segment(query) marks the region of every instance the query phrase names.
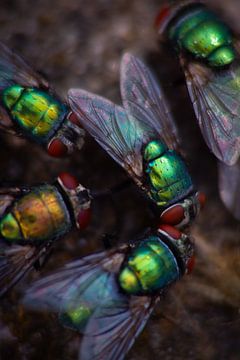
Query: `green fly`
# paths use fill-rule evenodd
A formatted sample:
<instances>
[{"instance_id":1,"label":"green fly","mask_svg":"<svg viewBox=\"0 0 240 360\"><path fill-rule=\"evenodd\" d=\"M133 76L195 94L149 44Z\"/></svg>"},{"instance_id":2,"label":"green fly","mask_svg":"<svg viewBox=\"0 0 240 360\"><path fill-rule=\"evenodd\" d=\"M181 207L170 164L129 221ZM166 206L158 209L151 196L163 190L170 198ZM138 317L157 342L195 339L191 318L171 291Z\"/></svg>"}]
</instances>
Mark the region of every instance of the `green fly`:
<instances>
[{"instance_id":1,"label":"green fly","mask_svg":"<svg viewBox=\"0 0 240 360\"><path fill-rule=\"evenodd\" d=\"M169 223L180 227L188 224L198 213L204 197L195 190L192 180L186 165L181 155L177 131L162 90L151 72L140 59L130 54L124 54L121 65L121 91L123 107L116 105L110 101L99 96L80 89L70 89L68 95L70 106L79 118L81 124L96 140L127 172L137 184L162 211L161 220L165 223Z\"/></svg>"},{"instance_id":2,"label":"green fly","mask_svg":"<svg viewBox=\"0 0 240 360\"><path fill-rule=\"evenodd\" d=\"M43 184L32 187L22 187L0 188L0 297L13 287L24 275L28 271L47 257L54 243L69 232L75 226L81 230L87 227L90 219L91 209L91 199L90 192L79 183L75 177L67 173L61 173L53 184Z\"/></svg>"},{"instance_id":3,"label":"green fly","mask_svg":"<svg viewBox=\"0 0 240 360\"><path fill-rule=\"evenodd\" d=\"M188 271L191 266L193 254L193 245L189 237L169 225L166 230L160 229L156 232L152 232L130 245L124 245L114 249L91 255L68 264L57 272L38 281L27 290L24 301L25 305L36 310L47 309L58 314L60 322L66 327L79 332L83 335L79 356L80 360L123 360L133 344L136 338L142 330L150 316L155 306L170 285L177 281Z\"/></svg>"},{"instance_id":4,"label":"green fly","mask_svg":"<svg viewBox=\"0 0 240 360\"><path fill-rule=\"evenodd\" d=\"M219 184L220 192L223 202L236 218L240 219L240 199L239 195L240 177L240 163L239 159L240 151L240 70L239 42L231 30L218 15L208 8L204 2L190 0L178 2L173 5L166 4L157 16L156 25L162 41L169 41L177 51L184 71L189 92L198 122L207 145L219 160Z\"/></svg>"},{"instance_id":5,"label":"green fly","mask_svg":"<svg viewBox=\"0 0 240 360\"><path fill-rule=\"evenodd\" d=\"M49 155L56 157L61 157L67 153L72 152L74 148L80 149L83 144L84 130L80 128L76 122L76 118L69 105L56 94L45 79L40 74L35 71L21 58L7 47L0 42L0 128L5 131L27 138L45 147Z\"/></svg>"}]
</instances>

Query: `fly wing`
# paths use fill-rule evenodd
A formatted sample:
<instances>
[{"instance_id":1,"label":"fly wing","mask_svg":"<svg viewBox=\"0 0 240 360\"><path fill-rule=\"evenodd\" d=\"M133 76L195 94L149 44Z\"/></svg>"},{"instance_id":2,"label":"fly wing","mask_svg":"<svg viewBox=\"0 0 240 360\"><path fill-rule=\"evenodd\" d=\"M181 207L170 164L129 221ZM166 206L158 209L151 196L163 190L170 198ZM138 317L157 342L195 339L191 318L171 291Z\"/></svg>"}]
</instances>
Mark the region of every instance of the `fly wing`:
<instances>
[{"instance_id":1,"label":"fly wing","mask_svg":"<svg viewBox=\"0 0 240 360\"><path fill-rule=\"evenodd\" d=\"M240 61L236 60L228 69L220 69L213 70L199 63L189 63L181 56L181 61L185 72L189 93L193 104L196 116L204 138L208 146L217 158L228 165L233 165L238 159L240 152L240 99L239 95L240 91Z\"/></svg>"},{"instance_id":2,"label":"fly wing","mask_svg":"<svg viewBox=\"0 0 240 360\"><path fill-rule=\"evenodd\" d=\"M0 98L2 95L2 91L6 88L15 84L28 87L35 87L50 90L48 82L37 72L30 66L19 56L2 43L0 41ZM15 131L14 126L4 106L0 105L0 128L8 132L20 135Z\"/></svg>"},{"instance_id":3,"label":"fly wing","mask_svg":"<svg viewBox=\"0 0 240 360\"><path fill-rule=\"evenodd\" d=\"M70 105L72 109L78 116L81 124L109 154L117 162L134 178L134 180L141 183L141 178L143 174L142 157L141 151L144 143L148 142L150 137L155 135L149 130L149 127L139 123L135 118L129 118L125 110L121 107L114 104L110 101L99 96L90 93L81 89L71 89L68 94Z\"/></svg>"},{"instance_id":4,"label":"fly wing","mask_svg":"<svg viewBox=\"0 0 240 360\"><path fill-rule=\"evenodd\" d=\"M0 89L2 89L13 84L19 84L23 86L36 87L42 87L47 88L49 87L48 83L40 74L33 70L31 66L29 65L19 56L2 43L0 41Z\"/></svg>"},{"instance_id":5,"label":"fly wing","mask_svg":"<svg viewBox=\"0 0 240 360\"><path fill-rule=\"evenodd\" d=\"M0 240L0 297L4 296L20 279L24 276L26 272L32 268L35 262L41 258L46 256L50 249L50 244L46 246L39 248L32 246L28 245L24 246L16 245L9 246Z\"/></svg>"},{"instance_id":6,"label":"fly wing","mask_svg":"<svg viewBox=\"0 0 240 360\"><path fill-rule=\"evenodd\" d=\"M0 219L2 215L3 216L7 209L12 205L14 201L24 193L26 194L29 190L30 189L25 188L11 187L9 188L5 187L1 187L0 190Z\"/></svg>"},{"instance_id":7,"label":"fly wing","mask_svg":"<svg viewBox=\"0 0 240 360\"><path fill-rule=\"evenodd\" d=\"M149 128L149 132L155 132L155 137L163 139L167 146L172 149L177 149L179 145L177 130L170 112L169 107L165 98L162 90L151 72L141 60L134 56L128 53L126 53L123 57L121 65L121 93L124 107L127 111L129 117L135 117L144 128Z\"/></svg>"},{"instance_id":8,"label":"fly wing","mask_svg":"<svg viewBox=\"0 0 240 360\"><path fill-rule=\"evenodd\" d=\"M88 301L93 302L92 306L97 302L97 294L94 292L98 290L96 283L100 277L108 276L108 272L114 272L118 270L124 258L128 246L123 246L115 250L106 251L94 254L72 262L66 265L58 271L36 282L28 288L24 297L24 302L27 306L36 310L47 309L56 312L62 313L69 310L69 307L73 306L77 307L78 304L85 295L89 288L93 289L94 293L88 297Z\"/></svg>"},{"instance_id":9,"label":"fly wing","mask_svg":"<svg viewBox=\"0 0 240 360\"><path fill-rule=\"evenodd\" d=\"M100 303L95 312L87 324L80 350L79 359L84 360L123 360L132 346L145 325L158 299L144 296L134 297L127 296L119 292L119 289L116 288L116 279L110 278L109 276L107 287L111 290L107 299L107 297Z\"/></svg>"},{"instance_id":10,"label":"fly wing","mask_svg":"<svg viewBox=\"0 0 240 360\"><path fill-rule=\"evenodd\" d=\"M144 296L135 297L125 295L119 288L117 276L128 251L129 247L125 245L119 248L91 255L66 265L63 269L45 278L38 281L27 290L24 300L25 305L37 310L42 309L49 309L59 313L59 318L63 325L83 333L83 338L79 355L81 360L88 360L92 359L105 360L118 360L123 359L133 344L135 339L142 329L151 313L158 298L151 298ZM78 322L79 314L84 307L88 316L83 325L82 321ZM75 323L69 322L69 314L73 314L72 318L76 319Z\"/></svg>"},{"instance_id":11,"label":"fly wing","mask_svg":"<svg viewBox=\"0 0 240 360\"><path fill-rule=\"evenodd\" d=\"M233 215L236 219L240 220L240 163L240 159L235 165L229 166L223 163L219 162L219 185L220 195L223 202L227 208Z\"/></svg>"}]
</instances>

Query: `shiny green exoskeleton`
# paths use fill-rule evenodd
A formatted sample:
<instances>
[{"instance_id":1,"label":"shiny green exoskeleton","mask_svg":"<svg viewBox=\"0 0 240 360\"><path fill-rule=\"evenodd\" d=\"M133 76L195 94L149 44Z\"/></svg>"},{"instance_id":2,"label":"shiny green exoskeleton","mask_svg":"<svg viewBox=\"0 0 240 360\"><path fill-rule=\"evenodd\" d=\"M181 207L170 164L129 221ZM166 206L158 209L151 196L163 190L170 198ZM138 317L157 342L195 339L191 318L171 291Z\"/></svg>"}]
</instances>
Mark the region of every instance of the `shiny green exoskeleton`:
<instances>
[{"instance_id":1,"label":"shiny green exoskeleton","mask_svg":"<svg viewBox=\"0 0 240 360\"><path fill-rule=\"evenodd\" d=\"M47 144L53 135L62 124L67 114L68 110L66 106L62 103L53 98L50 94L35 88L24 87L19 85L14 85L6 88L2 94L2 100L5 107L9 112L11 117L26 134L39 143L43 144Z\"/></svg>"},{"instance_id":2,"label":"shiny green exoskeleton","mask_svg":"<svg viewBox=\"0 0 240 360\"><path fill-rule=\"evenodd\" d=\"M235 59L235 51L233 45L233 40L232 35L228 27L213 13L202 4L198 3L199 4L191 4L183 8L170 22L168 26L168 35L171 40L176 43L178 48L187 50L190 53L197 58L206 60L210 66L217 67L228 65Z\"/></svg>"},{"instance_id":3,"label":"shiny green exoskeleton","mask_svg":"<svg viewBox=\"0 0 240 360\"><path fill-rule=\"evenodd\" d=\"M69 94L69 104L78 117L83 126L110 155L121 165L138 185L161 211L161 220L163 215L167 223L171 223L180 227L184 226L194 219L197 215L201 206L198 195L194 188L188 169L181 155L180 143L177 130L162 90L151 72L141 60L130 54L124 54L121 65L121 92L123 103L123 107L117 105L104 98L81 89L70 89ZM174 206L181 209L176 217Z\"/></svg>"},{"instance_id":4,"label":"shiny green exoskeleton","mask_svg":"<svg viewBox=\"0 0 240 360\"><path fill-rule=\"evenodd\" d=\"M240 184L240 169L239 164L240 150L240 71L239 34L231 30L231 23L224 23L224 16L222 20L214 10L207 1L195 0L183 0L174 2L170 1L161 8L155 22L161 41L174 46L178 56L185 75L186 83L195 114L204 139L211 152L219 159L219 185L220 195L225 205L237 219L240 219L240 194L239 190Z\"/></svg>"},{"instance_id":5,"label":"shiny green exoskeleton","mask_svg":"<svg viewBox=\"0 0 240 360\"><path fill-rule=\"evenodd\" d=\"M173 150L169 150L163 142L159 140L153 140L147 144L144 150L145 170L149 181L150 189L149 193L152 199L157 202L158 205L164 207L169 205L177 201L185 196L191 191L193 184L187 168L181 157Z\"/></svg>"},{"instance_id":6,"label":"shiny green exoskeleton","mask_svg":"<svg viewBox=\"0 0 240 360\"><path fill-rule=\"evenodd\" d=\"M30 286L24 300L25 304L39 311L43 306L46 311L46 303L50 311L57 312L62 325L79 332L83 335L79 357L83 360L99 359L103 360L123 360L151 314L156 304L171 284L179 280L183 275L191 270L193 259L193 245L189 237L170 226L161 226L157 232L152 232L130 245L126 244L110 250L97 253L69 263L65 267Z\"/></svg>"},{"instance_id":7,"label":"shiny green exoskeleton","mask_svg":"<svg viewBox=\"0 0 240 360\"><path fill-rule=\"evenodd\" d=\"M180 271L179 266L173 253L170 249L167 244L162 241L158 236L151 236L145 240L131 253L119 275L119 282L122 289L128 294L136 295L153 293L154 292L159 291L180 278Z\"/></svg>"},{"instance_id":8,"label":"shiny green exoskeleton","mask_svg":"<svg viewBox=\"0 0 240 360\"><path fill-rule=\"evenodd\" d=\"M90 208L91 201L88 190L81 185L75 177L68 173L61 173L53 184L43 184L35 187L13 188L0 188L0 298L9 290L22 278L26 272L46 258L49 253L53 243L65 235L75 226L80 229L86 228L89 222L91 213Z\"/></svg>"},{"instance_id":9,"label":"shiny green exoskeleton","mask_svg":"<svg viewBox=\"0 0 240 360\"><path fill-rule=\"evenodd\" d=\"M81 149L83 142L84 132L79 125L77 119L65 101L55 92L46 79L25 62L20 56L0 42L0 130L6 132L29 139L42 146L47 150L48 154L54 157L62 157L76 149Z\"/></svg>"},{"instance_id":10,"label":"shiny green exoskeleton","mask_svg":"<svg viewBox=\"0 0 240 360\"><path fill-rule=\"evenodd\" d=\"M60 236L68 232L72 225L72 223L68 209L64 200L58 189L54 186L50 185L43 185L33 189L30 193L29 193L17 200L9 212L6 212L0 221L0 236L11 243L15 243L21 241L28 241L32 242L37 241L42 241Z\"/></svg>"}]
</instances>

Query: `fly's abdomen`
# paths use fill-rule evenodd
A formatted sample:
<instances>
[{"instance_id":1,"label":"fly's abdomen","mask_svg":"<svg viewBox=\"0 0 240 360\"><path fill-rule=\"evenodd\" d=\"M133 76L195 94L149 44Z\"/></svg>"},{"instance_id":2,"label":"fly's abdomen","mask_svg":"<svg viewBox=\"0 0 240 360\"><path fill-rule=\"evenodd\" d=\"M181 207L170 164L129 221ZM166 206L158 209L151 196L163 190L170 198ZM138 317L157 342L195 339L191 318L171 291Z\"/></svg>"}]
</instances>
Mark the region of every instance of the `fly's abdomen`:
<instances>
[{"instance_id":1,"label":"fly's abdomen","mask_svg":"<svg viewBox=\"0 0 240 360\"><path fill-rule=\"evenodd\" d=\"M161 141L157 140L158 141L151 141L146 147L144 153L144 158L146 162L146 173L150 189L149 192L150 197L160 206L165 207L177 201L187 195L192 189L192 181L187 168L183 160L175 151L169 150L166 147Z\"/></svg>"},{"instance_id":2,"label":"fly's abdomen","mask_svg":"<svg viewBox=\"0 0 240 360\"><path fill-rule=\"evenodd\" d=\"M0 221L0 235L9 242L26 241L39 241L51 239L64 234L70 229L71 223L70 214L62 197L58 190L54 186L48 185L44 185L35 189L15 202L11 210L2 217Z\"/></svg>"},{"instance_id":3,"label":"fly's abdomen","mask_svg":"<svg viewBox=\"0 0 240 360\"><path fill-rule=\"evenodd\" d=\"M210 65L215 67L228 65L228 64L232 63L235 58L235 52L233 46L233 41L231 33L227 26L210 11L202 5L195 5L186 8L184 12L183 10L170 24L169 29L169 37L174 41L175 41L180 49L184 49L188 51L197 58L207 60Z\"/></svg>"},{"instance_id":4,"label":"fly's abdomen","mask_svg":"<svg viewBox=\"0 0 240 360\"><path fill-rule=\"evenodd\" d=\"M108 298L110 293L114 292L114 288L105 287L108 279L109 273L103 272L100 276L89 282L89 286L81 291L81 297L79 297L79 288L73 284L65 295L65 299L61 310L59 316L61 323L66 327L79 331L83 331L89 319L101 302L103 302L105 298Z\"/></svg>"},{"instance_id":5,"label":"fly's abdomen","mask_svg":"<svg viewBox=\"0 0 240 360\"><path fill-rule=\"evenodd\" d=\"M128 294L136 295L149 294L163 289L171 283L179 279L181 275L175 256L166 244L157 236L150 236L137 247L135 248L123 267L119 275L119 283L122 289Z\"/></svg>"},{"instance_id":6,"label":"fly's abdomen","mask_svg":"<svg viewBox=\"0 0 240 360\"><path fill-rule=\"evenodd\" d=\"M48 143L49 140L54 134L64 120L67 110L65 106L43 91L33 88L25 88L18 85L14 85L4 89L2 96L3 103L9 112L12 118L25 132L28 135L36 141L40 143Z\"/></svg>"}]
</instances>

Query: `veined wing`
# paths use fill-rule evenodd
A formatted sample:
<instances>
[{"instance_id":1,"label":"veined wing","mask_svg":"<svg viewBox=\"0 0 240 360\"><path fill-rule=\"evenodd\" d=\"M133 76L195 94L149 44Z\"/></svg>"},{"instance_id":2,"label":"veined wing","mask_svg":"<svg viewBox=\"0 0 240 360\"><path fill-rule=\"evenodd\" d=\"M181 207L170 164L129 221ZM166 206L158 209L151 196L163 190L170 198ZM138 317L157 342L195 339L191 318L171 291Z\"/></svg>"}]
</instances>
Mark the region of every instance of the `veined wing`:
<instances>
[{"instance_id":1,"label":"veined wing","mask_svg":"<svg viewBox=\"0 0 240 360\"><path fill-rule=\"evenodd\" d=\"M135 297L131 296L128 297L120 292L116 287L116 278L109 277L106 287L109 288L109 296L105 298L98 306L87 324L79 354L79 360L120 360L124 359L128 351L130 350L136 339L144 327L158 299L144 296Z\"/></svg>"},{"instance_id":2,"label":"veined wing","mask_svg":"<svg viewBox=\"0 0 240 360\"><path fill-rule=\"evenodd\" d=\"M46 309L56 312L61 312L68 311L72 303L75 302L77 307L79 302L84 295L87 289L100 277L107 274L111 271L113 272L117 272L124 259L125 253L128 248L127 246L123 246L115 250L106 251L87 256L79 260L74 261L66 265L58 271L34 283L26 292L24 298L24 302L27 306L37 310ZM96 293L90 300L91 301L96 302Z\"/></svg>"},{"instance_id":3,"label":"veined wing","mask_svg":"<svg viewBox=\"0 0 240 360\"><path fill-rule=\"evenodd\" d=\"M153 132L149 131L149 126L144 126L138 122L135 118L129 118L125 110L121 107L114 104L110 101L94 94L88 92L81 89L71 89L68 94L71 108L77 114L82 125L110 155L116 161L141 185L141 178L143 173L142 156L141 151L144 143L148 142L150 138L154 136Z\"/></svg>"},{"instance_id":4,"label":"veined wing","mask_svg":"<svg viewBox=\"0 0 240 360\"><path fill-rule=\"evenodd\" d=\"M185 72L188 88L198 122L205 140L208 146L219 160L223 161L227 165L234 165L238 159L240 152L240 65L240 61L236 60L229 68L212 70L206 66L199 63L189 63L181 56L181 61Z\"/></svg>"},{"instance_id":5,"label":"veined wing","mask_svg":"<svg viewBox=\"0 0 240 360\"><path fill-rule=\"evenodd\" d=\"M163 139L167 146L172 149L176 149L179 145L177 135L177 130L171 115L169 106L164 96L163 92L152 73L142 61L136 57L128 53L126 53L123 57L121 64L121 93L124 107L127 111L129 117L136 118L140 124L142 124L143 128L149 128L148 131L156 133L155 137Z\"/></svg>"},{"instance_id":6,"label":"veined wing","mask_svg":"<svg viewBox=\"0 0 240 360\"><path fill-rule=\"evenodd\" d=\"M219 189L221 198L223 202L227 208L233 215L236 219L240 220L240 163L240 159L235 165L229 166L219 161Z\"/></svg>"},{"instance_id":7,"label":"veined wing","mask_svg":"<svg viewBox=\"0 0 240 360\"><path fill-rule=\"evenodd\" d=\"M0 297L4 296L34 265L38 259L46 256L50 250L50 243L46 245L41 247L37 247L29 245L22 246L20 245L9 245L0 240Z\"/></svg>"},{"instance_id":8,"label":"veined wing","mask_svg":"<svg viewBox=\"0 0 240 360\"><path fill-rule=\"evenodd\" d=\"M37 282L27 291L24 302L29 306L37 310L43 308L47 308L59 312L60 321L67 327L77 330L83 334L83 338L79 355L81 360L88 360L92 359L105 360L122 360L133 344L135 339L142 329L151 313L158 298L141 297L128 296L121 292L117 280L117 275L119 271L127 253L128 246L123 246L119 248L92 255L66 265L63 269ZM88 317L84 322L78 322L79 309L87 311ZM70 318L76 320L73 324L70 320Z\"/></svg>"},{"instance_id":9,"label":"veined wing","mask_svg":"<svg viewBox=\"0 0 240 360\"><path fill-rule=\"evenodd\" d=\"M30 66L19 56L2 43L0 41L0 91L4 88L13 84L19 84L23 86L38 87L43 87L48 88L48 83L40 74L33 70L31 66Z\"/></svg>"}]
</instances>

